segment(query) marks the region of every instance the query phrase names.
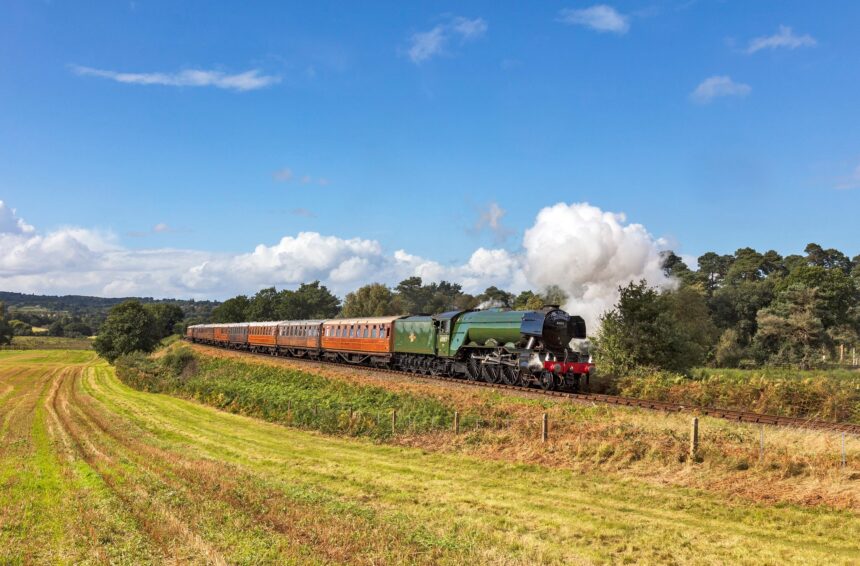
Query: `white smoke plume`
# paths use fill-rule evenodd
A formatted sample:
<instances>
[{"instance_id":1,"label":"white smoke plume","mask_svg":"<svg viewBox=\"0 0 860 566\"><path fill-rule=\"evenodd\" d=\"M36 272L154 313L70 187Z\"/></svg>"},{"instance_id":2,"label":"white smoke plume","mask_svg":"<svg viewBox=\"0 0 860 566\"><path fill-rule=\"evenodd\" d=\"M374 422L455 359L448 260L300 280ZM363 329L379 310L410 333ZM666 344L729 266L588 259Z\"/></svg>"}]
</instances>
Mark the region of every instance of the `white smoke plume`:
<instances>
[{"instance_id":1,"label":"white smoke plume","mask_svg":"<svg viewBox=\"0 0 860 566\"><path fill-rule=\"evenodd\" d=\"M525 232L523 244L525 251L525 275L530 284L539 290L556 284L569 295L564 309L584 317L590 335L598 328L600 315L613 307L619 298L618 287L644 278L653 286L669 288L674 282L662 271L660 253L663 242L654 238L641 224L628 224L623 213L606 212L586 203L565 204L561 203L540 210L533 226Z\"/></svg>"}]
</instances>

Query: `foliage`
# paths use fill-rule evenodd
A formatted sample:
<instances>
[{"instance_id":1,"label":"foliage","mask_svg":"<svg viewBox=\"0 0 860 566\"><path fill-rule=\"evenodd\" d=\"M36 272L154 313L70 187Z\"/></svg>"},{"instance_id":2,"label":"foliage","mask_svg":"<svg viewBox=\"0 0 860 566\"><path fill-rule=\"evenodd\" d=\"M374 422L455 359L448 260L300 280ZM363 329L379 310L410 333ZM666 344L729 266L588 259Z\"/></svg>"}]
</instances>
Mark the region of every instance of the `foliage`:
<instances>
[{"instance_id":1,"label":"foliage","mask_svg":"<svg viewBox=\"0 0 860 566\"><path fill-rule=\"evenodd\" d=\"M139 301L129 300L112 308L93 345L95 350L103 357L113 363L119 356L137 351L151 352L158 343L158 331L154 317Z\"/></svg>"},{"instance_id":2,"label":"foliage","mask_svg":"<svg viewBox=\"0 0 860 566\"><path fill-rule=\"evenodd\" d=\"M0 302L0 345L11 344L14 332L13 327L9 320L4 302Z\"/></svg>"},{"instance_id":3,"label":"foliage","mask_svg":"<svg viewBox=\"0 0 860 566\"><path fill-rule=\"evenodd\" d=\"M178 305L169 303L155 303L145 305L145 307L153 317L156 331L156 335L159 340L164 338L174 333L176 326L184 320L184 312Z\"/></svg>"},{"instance_id":4,"label":"foliage","mask_svg":"<svg viewBox=\"0 0 860 566\"><path fill-rule=\"evenodd\" d=\"M225 359L194 355L188 347L182 345L168 349L164 355L156 358L137 352L120 357L116 362L117 375L128 385L146 391L168 393L190 397L225 410L274 421L312 428L331 433L342 433L383 438L391 435L391 411L396 409L400 420L410 425L410 430L417 432L446 428L452 423L453 410L438 400L404 393L395 393L382 388L349 383L291 369ZM348 419L351 411L354 420Z\"/></svg>"},{"instance_id":5,"label":"foliage","mask_svg":"<svg viewBox=\"0 0 860 566\"><path fill-rule=\"evenodd\" d=\"M690 406L704 406L732 410L742 410L768 414L843 422L860 423L860 387L857 383L856 371L851 379L823 373L809 373L798 376L797 372L699 370L695 372L692 378L669 372L639 370L631 373L617 383L615 392L621 395L651 400L678 403Z\"/></svg>"},{"instance_id":6,"label":"foliage","mask_svg":"<svg viewBox=\"0 0 860 566\"><path fill-rule=\"evenodd\" d=\"M684 372L703 362L714 337L715 329L707 314L707 306L703 295L692 287L683 287L679 290L662 293L650 288L644 280L619 289L620 297L616 307L602 316L602 324L597 340L597 364L604 371L618 375L626 375L637 367L648 367L680 372Z\"/></svg>"},{"instance_id":7,"label":"foliage","mask_svg":"<svg viewBox=\"0 0 860 566\"><path fill-rule=\"evenodd\" d=\"M341 313L342 317L367 317L384 316L400 314L402 310L399 299L390 288L380 283L372 283L361 287L355 291L346 295Z\"/></svg>"}]
</instances>

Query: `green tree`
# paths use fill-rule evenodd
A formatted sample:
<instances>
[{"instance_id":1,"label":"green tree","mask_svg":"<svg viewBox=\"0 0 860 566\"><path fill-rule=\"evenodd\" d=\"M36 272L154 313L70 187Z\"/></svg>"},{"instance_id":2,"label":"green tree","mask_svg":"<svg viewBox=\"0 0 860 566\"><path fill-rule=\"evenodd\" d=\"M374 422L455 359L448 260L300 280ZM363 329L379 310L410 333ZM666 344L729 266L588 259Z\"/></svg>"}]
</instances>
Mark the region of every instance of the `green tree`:
<instances>
[{"instance_id":1,"label":"green tree","mask_svg":"<svg viewBox=\"0 0 860 566\"><path fill-rule=\"evenodd\" d=\"M768 361L779 363L799 363L805 366L818 360L828 348L829 337L824 324L819 316L821 302L816 289L800 284L793 284L782 292L772 305L760 311L758 318L758 330L754 342L755 350L761 362Z\"/></svg>"},{"instance_id":2,"label":"green tree","mask_svg":"<svg viewBox=\"0 0 860 566\"><path fill-rule=\"evenodd\" d=\"M112 363L120 356L136 351L151 352L158 342L157 330L154 317L138 300L128 300L112 308L99 333L94 342L94 348L98 354Z\"/></svg>"},{"instance_id":3,"label":"green tree","mask_svg":"<svg viewBox=\"0 0 860 566\"><path fill-rule=\"evenodd\" d=\"M11 327L15 336L29 336L33 334L32 329L32 325L17 319L15 319L8 321Z\"/></svg>"},{"instance_id":4,"label":"green tree","mask_svg":"<svg viewBox=\"0 0 860 566\"><path fill-rule=\"evenodd\" d=\"M63 321L58 319L51 323L51 325L49 326L47 334L54 337L60 337L64 336L64 326Z\"/></svg>"},{"instance_id":5,"label":"green tree","mask_svg":"<svg viewBox=\"0 0 860 566\"><path fill-rule=\"evenodd\" d=\"M278 319L278 314L279 306L284 297L278 293L275 287L271 287L260 290L251 298L246 314L247 320L252 321L270 321Z\"/></svg>"},{"instance_id":6,"label":"green tree","mask_svg":"<svg viewBox=\"0 0 860 566\"><path fill-rule=\"evenodd\" d=\"M532 310L533 307L529 306L530 302L537 298L539 301L539 299L533 291L527 290L521 292L514 300L513 308L516 310ZM542 300L541 305L542 307Z\"/></svg>"},{"instance_id":7,"label":"green tree","mask_svg":"<svg viewBox=\"0 0 860 566\"><path fill-rule=\"evenodd\" d=\"M0 303L0 345L4 345L11 344L13 337L13 329L9 321L5 305L1 300Z\"/></svg>"},{"instance_id":8,"label":"green tree","mask_svg":"<svg viewBox=\"0 0 860 566\"><path fill-rule=\"evenodd\" d=\"M340 300L318 281L310 283L302 283L296 291L282 290L277 313L279 319L290 320L315 319L331 318L337 315L340 310Z\"/></svg>"},{"instance_id":9,"label":"green tree","mask_svg":"<svg viewBox=\"0 0 860 566\"><path fill-rule=\"evenodd\" d=\"M399 301L390 288L380 283L372 283L362 287L357 290L346 295L341 314L345 317L363 317L395 315L401 313Z\"/></svg>"},{"instance_id":10,"label":"green tree","mask_svg":"<svg viewBox=\"0 0 860 566\"><path fill-rule=\"evenodd\" d=\"M724 331L720 337L716 346L714 356L714 364L718 367L728 368L733 367L737 367L744 355L744 349L739 340L740 336L737 330L730 328Z\"/></svg>"},{"instance_id":11,"label":"green tree","mask_svg":"<svg viewBox=\"0 0 860 566\"><path fill-rule=\"evenodd\" d=\"M174 327L184 319L184 313L181 307L177 305L169 303L154 303L145 306L154 319L158 338L162 339L174 333Z\"/></svg>"},{"instance_id":12,"label":"green tree","mask_svg":"<svg viewBox=\"0 0 860 566\"><path fill-rule=\"evenodd\" d=\"M714 340L715 330L707 315L707 307L704 296L693 288L683 288L679 291L662 293L652 288L644 280L619 289L620 297L614 308L603 315L597 339L596 359L599 366L614 374L625 375L637 367L645 367L683 372L703 362Z\"/></svg>"},{"instance_id":13,"label":"green tree","mask_svg":"<svg viewBox=\"0 0 860 566\"><path fill-rule=\"evenodd\" d=\"M488 305L490 307L499 307L510 308L513 306L515 299L513 294L493 286L487 288L484 292L476 297L476 298L480 303Z\"/></svg>"},{"instance_id":14,"label":"green tree","mask_svg":"<svg viewBox=\"0 0 860 566\"><path fill-rule=\"evenodd\" d=\"M250 304L247 296L243 295L239 295L227 300L217 307L212 312L212 320L216 323L225 323L244 322L250 320L247 318Z\"/></svg>"}]
</instances>

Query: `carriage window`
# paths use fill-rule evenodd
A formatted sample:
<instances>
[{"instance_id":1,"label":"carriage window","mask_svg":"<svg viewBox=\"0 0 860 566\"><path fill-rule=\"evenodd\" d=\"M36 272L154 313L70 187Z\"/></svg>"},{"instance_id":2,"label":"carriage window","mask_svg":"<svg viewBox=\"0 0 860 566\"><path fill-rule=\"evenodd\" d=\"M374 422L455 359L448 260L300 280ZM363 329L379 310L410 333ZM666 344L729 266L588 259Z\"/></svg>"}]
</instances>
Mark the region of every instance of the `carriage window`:
<instances>
[{"instance_id":1,"label":"carriage window","mask_svg":"<svg viewBox=\"0 0 860 566\"><path fill-rule=\"evenodd\" d=\"M363 337L366 338L368 337L368 330L367 326L365 326L363 332Z\"/></svg>"},{"instance_id":2,"label":"carriage window","mask_svg":"<svg viewBox=\"0 0 860 566\"><path fill-rule=\"evenodd\" d=\"M353 337L354 335L354 328L355 327L351 326L349 328L349 337Z\"/></svg>"},{"instance_id":3,"label":"carriage window","mask_svg":"<svg viewBox=\"0 0 860 566\"><path fill-rule=\"evenodd\" d=\"M372 338L376 338L377 336L377 330L376 326L373 326L371 332L371 336Z\"/></svg>"},{"instance_id":4,"label":"carriage window","mask_svg":"<svg viewBox=\"0 0 860 566\"><path fill-rule=\"evenodd\" d=\"M381 338L385 338L386 334L386 329L385 327L381 327L380 329L379 336Z\"/></svg>"}]
</instances>

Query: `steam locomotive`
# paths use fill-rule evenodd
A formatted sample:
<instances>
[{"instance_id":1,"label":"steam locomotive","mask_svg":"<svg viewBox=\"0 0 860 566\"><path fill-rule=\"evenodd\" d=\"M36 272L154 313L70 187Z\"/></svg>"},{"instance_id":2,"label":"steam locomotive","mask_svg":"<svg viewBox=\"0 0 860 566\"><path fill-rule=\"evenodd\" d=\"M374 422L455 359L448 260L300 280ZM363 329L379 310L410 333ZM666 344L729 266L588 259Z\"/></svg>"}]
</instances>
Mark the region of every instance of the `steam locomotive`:
<instances>
[{"instance_id":1,"label":"steam locomotive","mask_svg":"<svg viewBox=\"0 0 860 566\"><path fill-rule=\"evenodd\" d=\"M564 388L579 388L583 377L587 382L594 367L581 353L573 350L570 345L573 340L586 338L585 321L553 306L531 311L516 311L497 308L473 311L456 310L433 315L396 316L363 318L192 325L188 327L185 338L192 342L268 354L329 361L399 370L420 374L462 378L473 381L539 387L545 390Z\"/></svg>"}]
</instances>

